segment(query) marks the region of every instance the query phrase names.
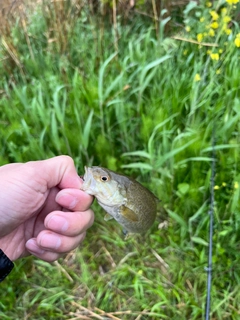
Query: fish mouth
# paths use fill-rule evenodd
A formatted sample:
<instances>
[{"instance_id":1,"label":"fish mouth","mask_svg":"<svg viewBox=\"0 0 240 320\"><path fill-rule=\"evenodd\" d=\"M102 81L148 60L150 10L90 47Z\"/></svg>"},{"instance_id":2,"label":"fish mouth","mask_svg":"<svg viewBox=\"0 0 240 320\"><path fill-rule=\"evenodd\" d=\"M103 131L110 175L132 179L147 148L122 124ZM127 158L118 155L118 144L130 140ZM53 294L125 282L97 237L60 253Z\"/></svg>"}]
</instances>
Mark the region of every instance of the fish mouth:
<instances>
[{"instance_id":1,"label":"fish mouth","mask_svg":"<svg viewBox=\"0 0 240 320\"><path fill-rule=\"evenodd\" d=\"M93 176L92 169L90 167L84 166L84 168L85 172L83 178L82 176L83 182L83 183L81 187L81 191L82 190L89 194L94 195L95 193L94 191L95 187L95 182Z\"/></svg>"}]
</instances>

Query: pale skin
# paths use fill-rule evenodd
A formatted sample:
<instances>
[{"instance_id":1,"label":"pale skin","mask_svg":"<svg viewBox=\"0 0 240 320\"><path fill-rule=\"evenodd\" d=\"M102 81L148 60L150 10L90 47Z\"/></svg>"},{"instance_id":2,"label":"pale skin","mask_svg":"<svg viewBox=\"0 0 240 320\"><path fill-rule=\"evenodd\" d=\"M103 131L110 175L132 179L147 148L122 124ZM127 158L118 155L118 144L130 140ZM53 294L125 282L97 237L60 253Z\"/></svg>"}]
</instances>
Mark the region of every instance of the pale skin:
<instances>
[{"instance_id":1,"label":"pale skin","mask_svg":"<svg viewBox=\"0 0 240 320\"><path fill-rule=\"evenodd\" d=\"M74 166L73 160L67 156L59 156L46 160L10 164L0 167L0 247L9 258L13 261L17 259L31 254L43 260L50 262L55 261L64 254L76 248L83 240L86 234L86 230L91 226L94 220L94 215L90 207L93 201L93 197L80 190L82 184L82 180L78 175Z\"/></svg>"}]
</instances>

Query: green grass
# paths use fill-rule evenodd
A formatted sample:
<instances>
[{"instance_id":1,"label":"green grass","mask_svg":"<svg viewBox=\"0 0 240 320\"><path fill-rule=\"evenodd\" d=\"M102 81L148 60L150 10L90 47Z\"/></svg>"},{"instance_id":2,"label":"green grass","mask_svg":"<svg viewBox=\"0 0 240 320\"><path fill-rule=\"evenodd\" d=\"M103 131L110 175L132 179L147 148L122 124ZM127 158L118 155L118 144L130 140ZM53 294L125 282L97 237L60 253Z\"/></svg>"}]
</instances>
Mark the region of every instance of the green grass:
<instances>
[{"instance_id":1,"label":"green grass","mask_svg":"<svg viewBox=\"0 0 240 320\"><path fill-rule=\"evenodd\" d=\"M232 24L232 37L228 37L217 30L214 38L205 38L205 42L218 44L217 50L222 49L219 60L212 60L207 46L188 42L189 38L195 41L197 36L205 28L198 22L200 15L210 20L209 9L202 5L185 12L185 25L191 25L191 32L179 34L184 40L179 41L166 36L162 22L158 38L153 27L138 17L133 24L119 25L118 53L115 51L113 30L108 26L101 28L93 18L88 22L83 14L76 19L63 42L51 41L57 29L52 29L53 36L49 34L49 20L45 19L47 13L31 14L25 34L17 24L7 41L14 45L21 67L11 61L6 47L2 46L0 53L2 60L0 66L1 81L0 114L0 164L42 159L61 154L72 155L80 175L85 165L99 165L131 175L148 187L162 200L156 222L147 234L124 241L120 226L114 221L104 222L102 209L94 203L96 220L81 247L56 263L50 264L31 257L17 262L15 269L1 285L0 319L113 319L113 315L118 319L203 319L206 295L206 271L208 252L209 205L212 150L212 132L215 127L216 147L216 161L213 264L212 319L239 319L240 287L239 269L240 203L240 159L239 155L240 133L239 49L234 44L235 34L239 32L237 25ZM196 73L201 77L200 81L195 81ZM30 42L26 41L26 31Z\"/></svg>"}]
</instances>

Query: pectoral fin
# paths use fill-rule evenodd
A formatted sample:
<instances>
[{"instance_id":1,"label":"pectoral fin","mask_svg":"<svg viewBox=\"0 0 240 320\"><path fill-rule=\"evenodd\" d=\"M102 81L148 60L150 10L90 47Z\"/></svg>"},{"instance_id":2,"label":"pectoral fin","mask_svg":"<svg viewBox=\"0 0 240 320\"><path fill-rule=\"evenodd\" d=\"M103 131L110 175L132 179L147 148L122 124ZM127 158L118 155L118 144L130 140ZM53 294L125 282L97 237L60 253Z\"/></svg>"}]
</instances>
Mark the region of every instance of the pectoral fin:
<instances>
[{"instance_id":1,"label":"pectoral fin","mask_svg":"<svg viewBox=\"0 0 240 320\"><path fill-rule=\"evenodd\" d=\"M122 207L121 205L120 214L121 214L128 220L132 222L137 222L139 220L137 214L133 211L127 207L123 205Z\"/></svg>"},{"instance_id":2,"label":"pectoral fin","mask_svg":"<svg viewBox=\"0 0 240 320\"><path fill-rule=\"evenodd\" d=\"M136 234L133 233L125 232L124 235L124 240L128 240L129 239L134 235Z\"/></svg>"},{"instance_id":3,"label":"pectoral fin","mask_svg":"<svg viewBox=\"0 0 240 320\"><path fill-rule=\"evenodd\" d=\"M105 222L106 221L108 221L114 218L109 214L107 212L104 217Z\"/></svg>"}]
</instances>

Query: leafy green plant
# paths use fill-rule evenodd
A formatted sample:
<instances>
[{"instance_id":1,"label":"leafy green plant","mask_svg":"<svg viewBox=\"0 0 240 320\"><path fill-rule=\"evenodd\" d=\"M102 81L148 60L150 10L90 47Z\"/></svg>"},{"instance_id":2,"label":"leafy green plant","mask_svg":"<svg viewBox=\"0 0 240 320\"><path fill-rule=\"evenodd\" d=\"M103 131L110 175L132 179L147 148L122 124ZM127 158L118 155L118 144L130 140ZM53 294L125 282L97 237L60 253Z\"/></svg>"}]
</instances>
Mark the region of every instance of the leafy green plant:
<instances>
[{"instance_id":1,"label":"leafy green plant","mask_svg":"<svg viewBox=\"0 0 240 320\"><path fill-rule=\"evenodd\" d=\"M60 154L70 154L73 158L80 175L85 165L102 165L134 177L155 193L161 200L156 222L148 233L124 241L121 229L115 221L104 222L102 209L95 204L96 220L81 248L69 254L58 263L50 264L31 258L16 262L16 269L1 285L0 317L4 319L49 319L93 318L142 319L203 319L206 293L206 271L208 246L209 204L213 131L216 139L216 159L213 268L212 317L239 319L239 220L240 175L239 146L240 142L239 127L240 119L238 38L239 28L234 19L238 4L236 0L209 3L204 1L189 3L183 13L182 32L166 37L167 18L163 10L161 20L146 20L139 16L131 23L114 22L118 33L102 18L96 19L88 13L95 8L71 7L70 2L44 2L34 11L27 11L26 29L21 28L22 16L12 25L2 43L0 69L1 78L0 115L0 164L41 159ZM219 23L213 34L208 26L215 22ZM5 65L12 53L13 64ZM144 4L138 3L139 10ZM59 24L64 18L64 25Z\"/></svg>"}]
</instances>

